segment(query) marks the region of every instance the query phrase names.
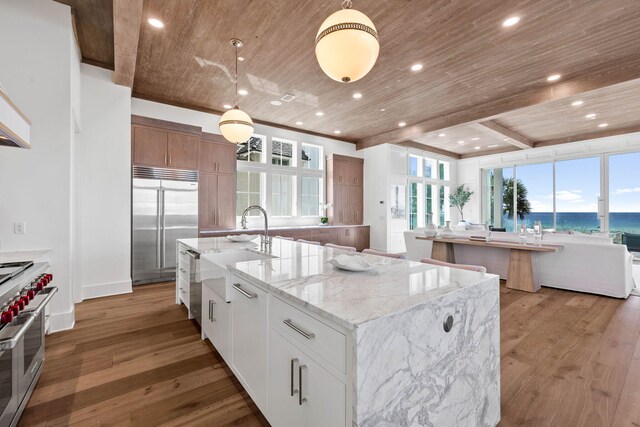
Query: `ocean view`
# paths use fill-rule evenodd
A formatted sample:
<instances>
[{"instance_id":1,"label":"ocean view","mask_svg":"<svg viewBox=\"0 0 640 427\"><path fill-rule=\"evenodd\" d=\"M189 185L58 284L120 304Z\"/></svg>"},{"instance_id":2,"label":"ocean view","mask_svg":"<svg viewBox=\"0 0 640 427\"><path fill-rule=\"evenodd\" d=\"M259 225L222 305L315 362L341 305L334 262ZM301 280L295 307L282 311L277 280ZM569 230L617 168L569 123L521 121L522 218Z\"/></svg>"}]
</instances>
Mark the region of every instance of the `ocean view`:
<instances>
[{"instance_id":1,"label":"ocean view","mask_svg":"<svg viewBox=\"0 0 640 427\"><path fill-rule=\"evenodd\" d=\"M597 213L585 212L564 212L557 213L556 226L558 230L572 230L587 233L592 232L596 232L600 230ZM610 232L617 232L640 233L640 213L620 212L610 212ZM538 212L527 215L524 220L527 227L531 228L536 220L540 220L542 224L543 228L553 228L553 212ZM508 230L513 229L513 220L506 217L503 218L503 226Z\"/></svg>"}]
</instances>

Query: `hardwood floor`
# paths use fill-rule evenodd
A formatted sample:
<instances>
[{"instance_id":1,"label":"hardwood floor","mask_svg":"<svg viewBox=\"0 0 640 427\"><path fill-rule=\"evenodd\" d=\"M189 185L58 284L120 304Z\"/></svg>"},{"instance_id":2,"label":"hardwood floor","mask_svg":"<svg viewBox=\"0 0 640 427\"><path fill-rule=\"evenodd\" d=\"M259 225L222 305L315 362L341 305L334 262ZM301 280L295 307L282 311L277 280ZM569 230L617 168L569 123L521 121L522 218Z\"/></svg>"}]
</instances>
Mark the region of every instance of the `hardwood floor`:
<instances>
[{"instance_id":1,"label":"hardwood floor","mask_svg":"<svg viewBox=\"0 0 640 427\"><path fill-rule=\"evenodd\" d=\"M73 330L47 336L45 365L43 373L20 422L20 426L113 425L157 426L161 425L254 426L269 426L266 421L218 354L208 341L201 341L199 331L193 321L187 319L185 307L175 305L175 284L169 283L136 287L133 294L86 301L76 306L76 324Z\"/></svg>"},{"instance_id":2,"label":"hardwood floor","mask_svg":"<svg viewBox=\"0 0 640 427\"><path fill-rule=\"evenodd\" d=\"M202 341L195 323L186 319L186 310L174 304L174 284L167 283L136 288L133 294L86 301L76 306L76 327L72 330L48 336L44 372L21 421L22 426L47 425L211 425L264 426L268 424L211 345ZM544 288L533 295L501 286L502 420L499 426L640 426L640 297L630 296L628 301Z\"/></svg>"}]
</instances>

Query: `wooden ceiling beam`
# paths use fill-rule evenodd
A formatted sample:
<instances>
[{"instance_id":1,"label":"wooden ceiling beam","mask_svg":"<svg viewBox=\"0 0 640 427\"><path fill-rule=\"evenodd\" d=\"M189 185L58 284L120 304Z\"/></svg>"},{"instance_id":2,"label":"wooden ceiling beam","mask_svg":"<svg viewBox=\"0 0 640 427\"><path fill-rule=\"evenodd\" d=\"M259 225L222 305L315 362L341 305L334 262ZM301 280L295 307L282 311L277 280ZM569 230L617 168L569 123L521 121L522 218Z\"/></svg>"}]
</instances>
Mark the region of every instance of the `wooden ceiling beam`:
<instances>
[{"instance_id":1,"label":"wooden ceiling beam","mask_svg":"<svg viewBox=\"0 0 640 427\"><path fill-rule=\"evenodd\" d=\"M491 120L505 113L557 100L635 79L640 77L639 60L635 58L626 63L608 64L594 68L580 76L568 79L552 84L496 99L436 117L405 127L358 140L356 144L358 149L363 149L386 143L395 143L407 140L435 131L459 125Z\"/></svg>"},{"instance_id":2,"label":"wooden ceiling beam","mask_svg":"<svg viewBox=\"0 0 640 427\"><path fill-rule=\"evenodd\" d=\"M113 83L133 88L142 15L143 4L143 0L113 0L114 51L114 70L112 75Z\"/></svg>"},{"instance_id":3,"label":"wooden ceiling beam","mask_svg":"<svg viewBox=\"0 0 640 427\"><path fill-rule=\"evenodd\" d=\"M520 151L520 149L514 146L505 146L507 147L502 147L490 150L472 152L464 154L459 158L464 159L487 156L498 154L506 153L516 151Z\"/></svg>"},{"instance_id":4,"label":"wooden ceiling beam","mask_svg":"<svg viewBox=\"0 0 640 427\"><path fill-rule=\"evenodd\" d=\"M394 144L403 147L413 148L424 151L448 157L455 159L460 159L461 155L460 154L438 148L423 144L418 142L412 141L405 141Z\"/></svg>"},{"instance_id":5,"label":"wooden ceiling beam","mask_svg":"<svg viewBox=\"0 0 640 427\"><path fill-rule=\"evenodd\" d=\"M523 149L534 148L534 142L522 135L500 124L493 120L489 120L484 122L472 123L469 126L492 137L499 138L512 145L518 148Z\"/></svg>"},{"instance_id":6,"label":"wooden ceiling beam","mask_svg":"<svg viewBox=\"0 0 640 427\"><path fill-rule=\"evenodd\" d=\"M559 138L544 141L536 142L534 146L536 148L564 144L573 142L577 142L608 137L640 132L640 124L621 128L604 130L591 132L582 134Z\"/></svg>"}]
</instances>

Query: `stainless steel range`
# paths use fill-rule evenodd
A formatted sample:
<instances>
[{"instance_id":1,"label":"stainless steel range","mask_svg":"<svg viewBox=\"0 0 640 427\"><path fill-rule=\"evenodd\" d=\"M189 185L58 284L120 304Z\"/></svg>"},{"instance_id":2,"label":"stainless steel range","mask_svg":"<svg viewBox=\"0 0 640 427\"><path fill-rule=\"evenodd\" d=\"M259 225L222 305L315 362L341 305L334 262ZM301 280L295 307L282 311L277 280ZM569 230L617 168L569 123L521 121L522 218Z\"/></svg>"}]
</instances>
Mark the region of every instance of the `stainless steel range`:
<instances>
[{"instance_id":1,"label":"stainless steel range","mask_svg":"<svg viewBox=\"0 0 640 427\"><path fill-rule=\"evenodd\" d=\"M50 272L49 263L25 262L0 264L0 426L16 426L42 371L44 359L44 342L46 329L47 305L57 291L57 287L52 286L53 276Z\"/></svg>"}]
</instances>

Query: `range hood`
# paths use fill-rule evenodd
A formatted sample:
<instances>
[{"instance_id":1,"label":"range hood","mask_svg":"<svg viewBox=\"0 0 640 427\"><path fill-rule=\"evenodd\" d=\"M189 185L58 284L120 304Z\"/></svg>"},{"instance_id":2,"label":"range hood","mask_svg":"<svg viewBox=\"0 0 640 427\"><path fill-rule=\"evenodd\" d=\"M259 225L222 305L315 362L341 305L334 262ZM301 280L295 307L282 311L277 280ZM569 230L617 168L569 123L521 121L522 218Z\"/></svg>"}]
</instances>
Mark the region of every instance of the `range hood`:
<instances>
[{"instance_id":1,"label":"range hood","mask_svg":"<svg viewBox=\"0 0 640 427\"><path fill-rule=\"evenodd\" d=\"M30 134L31 122L23 112L19 110L4 91L0 84L0 146L24 148L28 149L31 148L30 141Z\"/></svg>"}]
</instances>

